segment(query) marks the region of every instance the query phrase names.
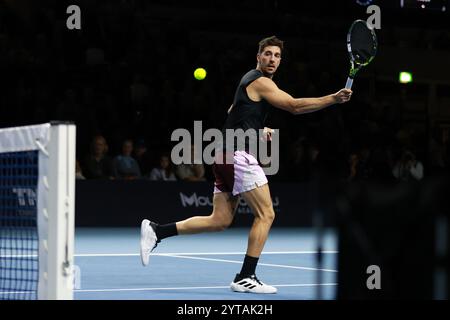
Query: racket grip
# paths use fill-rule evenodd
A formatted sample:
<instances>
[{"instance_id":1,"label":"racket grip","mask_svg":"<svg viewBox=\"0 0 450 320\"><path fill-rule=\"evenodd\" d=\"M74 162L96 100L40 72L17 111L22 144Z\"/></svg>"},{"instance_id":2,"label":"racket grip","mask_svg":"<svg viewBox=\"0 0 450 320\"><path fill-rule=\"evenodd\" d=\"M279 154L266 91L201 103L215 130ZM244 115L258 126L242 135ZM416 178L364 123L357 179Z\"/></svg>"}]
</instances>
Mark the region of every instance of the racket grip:
<instances>
[{"instance_id":1,"label":"racket grip","mask_svg":"<svg viewBox=\"0 0 450 320\"><path fill-rule=\"evenodd\" d=\"M348 76L347 81L345 87L347 89L351 89L353 81L353 79L349 77Z\"/></svg>"}]
</instances>

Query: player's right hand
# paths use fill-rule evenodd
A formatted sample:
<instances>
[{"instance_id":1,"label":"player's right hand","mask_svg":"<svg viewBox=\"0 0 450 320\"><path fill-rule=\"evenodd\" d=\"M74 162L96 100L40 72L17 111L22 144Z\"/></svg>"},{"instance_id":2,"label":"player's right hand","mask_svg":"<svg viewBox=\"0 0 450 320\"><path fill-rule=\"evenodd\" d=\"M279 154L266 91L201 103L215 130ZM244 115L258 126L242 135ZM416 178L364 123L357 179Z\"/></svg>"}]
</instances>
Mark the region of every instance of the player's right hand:
<instances>
[{"instance_id":1,"label":"player's right hand","mask_svg":"<svg viewBox=\"0 0 450 320\"><path fill-rule=\"evenodd\" d=\"M352 93L352 91L353 90L344 88L344 89L339 90L338 92L334 94L334 97L336 101L336 103L340 103L339 104L347 102L350 100Z\"/></svg>"}]
</instances>

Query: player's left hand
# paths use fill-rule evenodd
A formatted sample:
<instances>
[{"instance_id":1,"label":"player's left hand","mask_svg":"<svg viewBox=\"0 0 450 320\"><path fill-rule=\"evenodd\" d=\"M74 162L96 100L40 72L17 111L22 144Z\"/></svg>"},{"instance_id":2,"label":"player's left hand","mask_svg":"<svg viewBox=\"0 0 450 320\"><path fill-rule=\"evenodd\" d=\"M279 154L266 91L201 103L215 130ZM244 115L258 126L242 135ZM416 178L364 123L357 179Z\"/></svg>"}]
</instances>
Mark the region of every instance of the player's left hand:
<instances>
[{"instance_id":1,"label":"player's left hand","mask_svg":"<svg viewBox=\"0 0 450 320\"><path fill-rule=\"evenodd\" d=\"M336 103L340 103L339 104L347 102L350 100L352 94L352 90L350 89L344 89L346 88L339 90L338 92L334 94L334 97L336 101Z\"/></svg>"},{"instance_id":2,"label":"player's left hand","mask_svg":"<svg viewBox=\"0 0 450 320\"><path fill-rule=\"evenodd\" d=\"M263 131L263 135L262 139L263 138L265 142L273 140L272 139L272 134L274 131L273 129L266 127L264 127Z\"/></svg>"}]
</instances>

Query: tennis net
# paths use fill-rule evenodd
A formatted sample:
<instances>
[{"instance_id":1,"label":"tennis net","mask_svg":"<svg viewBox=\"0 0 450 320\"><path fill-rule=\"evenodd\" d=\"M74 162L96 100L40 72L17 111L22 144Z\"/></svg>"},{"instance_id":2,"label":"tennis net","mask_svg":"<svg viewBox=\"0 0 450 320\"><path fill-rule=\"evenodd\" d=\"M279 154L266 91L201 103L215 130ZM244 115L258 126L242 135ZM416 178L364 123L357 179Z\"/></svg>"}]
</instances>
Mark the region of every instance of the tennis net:
<instances>
[{"instance_id":1,"label":"tennis net","mask_svg":"<svg viewBox=\"0 0 450 320\"><path fill-rule=\"evenodd\" d=\"M55 123L0 129L0 300L47 299L73 299L73 271L75 164L75 124Z\"/></svg>"}]
</instances>

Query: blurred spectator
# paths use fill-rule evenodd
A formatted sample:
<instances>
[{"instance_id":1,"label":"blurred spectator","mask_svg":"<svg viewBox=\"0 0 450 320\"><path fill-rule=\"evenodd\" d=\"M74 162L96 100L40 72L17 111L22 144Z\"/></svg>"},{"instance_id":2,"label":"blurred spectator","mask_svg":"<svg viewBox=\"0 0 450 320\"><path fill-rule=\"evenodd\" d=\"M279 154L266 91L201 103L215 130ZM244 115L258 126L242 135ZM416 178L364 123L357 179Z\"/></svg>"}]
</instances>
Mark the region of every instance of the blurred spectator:
<instances>
[{"instance_id":1,"label":"blurred spectator","mask_svg":"<svg viewBox=\"0 0 450 320\"><path fill-rule=\"evenodd\" d=\"M159 167L153 168L150 174L150 180L157 181L177 181L170 158L167 154L162 154L159 160Z\"/></svg>"},{"instance_id":2,"label":"blurred spectator","mask_svg":"<svg viewBox=\"0 0 450 320\"><path fill-rule=\"evenodd\" d=\"M349 172L347 177L347 181L352 181L357 180L358 176L358 171L359 157L357 153L351 153L348 158Z\"/></svg>"},{"instance_id":3,"label":"blurred spectator","mask_svg":"<svg viewBox=\"0 0 450 320\"><path fill-rule=\"evenodd\" d=\"M142 176L147 176L150 174L151 168L151 159L145 141L141 139L136 142L134 148L134 159L136 160L141 171Z\"/></svg>"},{"instance_id":4,"label":"blurred spectator","mask_svg":"<svg viewBox=\"0 0 450 320\"><path fill-rule=\"evenodd\" d=\"M372 177L373 168L372 168L370 159L371 155L371 151L369 147L365 146L356 152L352 152L349 156L348 161L349 168L348 172L347 181L356 181L367 180Z\"/></svg>"},{"instance_id":5,"label":"blurred spectator","mask_svg":"<svg viewBox=\"0 0 450 320\"><path fill-rule=\"evenodd\" d=\"M285 174L286 178L293 178L298 181L304 180L306 167L304 163L305 161L305 150L304 143L305 137L301 136L295 141L291 144L289 149L290 157L290 161L286 163L288 173Z\"/></svg>"},{"instance_id":6,"label":"blurred spectator","mask_svg":"<svg viewBox=\"0 0 450 320\"><path fill-rule=\"evenodd\" d=\"M113 161L113 173L115 178L133 180L131 179L136 179L141 177L141 172L139 166L137 162L131 155L133 151L133 141L128 139L123 142L122 147L122 154L115 157Z\"/></svg>"},{"instance_id":7,"label":"blurred spectator","mask_svg":"<svg viewBox=\"0 0 450 320\"><path fill-rule=\"evenodd\" d=\"M319 145L313 141L308 141L306 145L305 155L303 163L304 170L303 179L306 181L311 181L319 178L321 171L324 171L323 159L322 159Z\"/></svg>"},{"instance_id":8,"label":"blurred spectator","mask_svg":"<svg viewBox=\"0 0 450 320\"><path fill-rule=\"evenodd\" d=\"M104 137L100 135L95 136L91 143L90 153L86 157L84 163L83 170L84 174L87 179L112 179L112 162L111 158L107 154L108 150L108 146L106 141Z\"/></svg>"},{"instance_id":9,"label":"blurred spectator","mask_svg":"<svg viewBox=\"0 0 450 320\"><path fill-rule=\"evenodd\" d=\"M313 142L309 146L307 156L308 154L309 166L311 170L310 174L312 175L313 174L320 169L321 164L320 163L320 148L318 144Z\"/></svg>"},{"instance_id":10,"label":"blurred spectator","mask_svg":"<svg viewBox=\"0 0 450 320\"><path fill-rule=\"evenodd\" d=\"M82 171L80 164L77 158L76 163L76 179L82 180L86 179L83 174Z\"/></svg>"},{"instance_id":11,"label":"blurred spectator","mask_svg":"<svg viewBox=\"0 0 450 320\"><path fill-rule=\"evenodd\" d=\"M445 171L449 171L450 159L450 147L449 132L449 128L434 128L430 143L430 168L431 174L436 175L440 175Z\"/></svg>"},{"instance_id":12,"label":"blurred spectator","mask_svg":"<svg viewBox=\"0 0 450 320\"><path fill-rule=\"evenodd\" d=\"M177 166L176 170L176 174L180 180L187 181L206 181L205 177L205 169L203 164L193 164L194 160L196 157L195 149L193 145L191 147L191 163L189 164L181 164Z\"/></svg>"},{"instance_id":13,"label":"blurred spectator","mask_svg":"<svg viewBox=\"0 0 450 320\"><path fill-rule=\"evenodd\" d=\"M402 153L401 158L398 160L393 169L392 172L395 178L399 181L409 182L410 181L420 181L423 177L423 166L421 162L417 160L415 155L410 151L405 149Z\"/></svg>"}]
</instances>

